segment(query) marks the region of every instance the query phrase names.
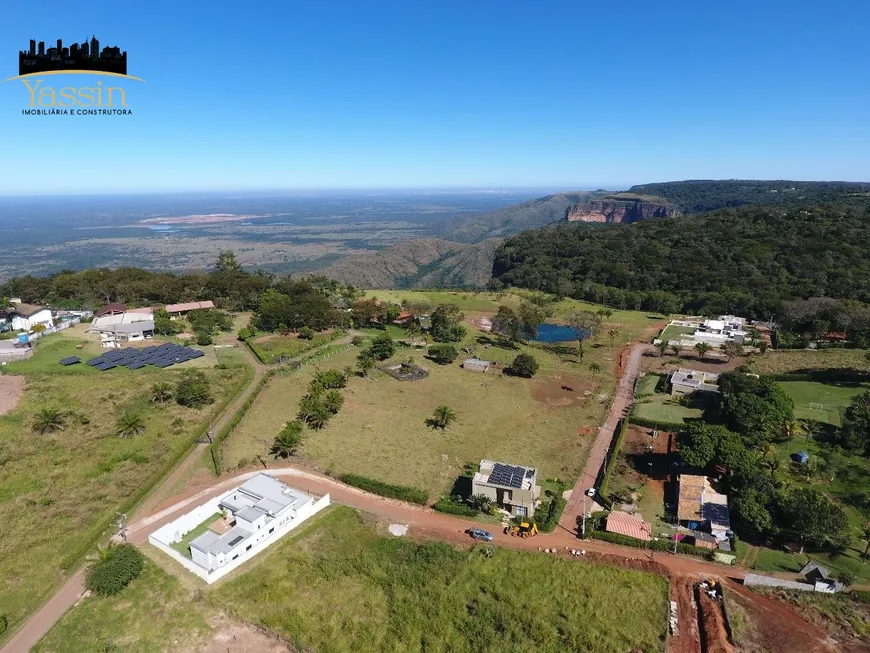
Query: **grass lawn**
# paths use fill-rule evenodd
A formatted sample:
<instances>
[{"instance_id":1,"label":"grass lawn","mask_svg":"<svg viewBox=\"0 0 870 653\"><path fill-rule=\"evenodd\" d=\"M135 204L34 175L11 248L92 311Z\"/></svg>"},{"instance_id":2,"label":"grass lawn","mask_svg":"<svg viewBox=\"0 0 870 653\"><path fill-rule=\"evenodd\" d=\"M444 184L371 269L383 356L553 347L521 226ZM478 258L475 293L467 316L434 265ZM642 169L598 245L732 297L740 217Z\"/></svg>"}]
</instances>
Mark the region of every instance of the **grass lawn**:
<instances>
[{"instance_id":1,"label":"grass lawn","mask_svg":"<svg viewBox=\"0 0 870 653\"><path fill-rule=\"evenodd\" d=\"M534 651L542 653L571 650L593 653L623 653L630 650L661 651L664 646L668 592L666 580L652 575L541 555L495 548L491 557L483 556L484 546L462 551L441 542L416 543L408 539L390 537L350 508L334 507L314 518L311 524L258 557L242 575L234 575L211 590L209 601L227 607L231 613L270 629L290 641L297 649L355 653L422 650L430 651ZM629 604L631 616L624 617Z\"/></svg>"},{"instance_id":2,"label":"grass lawn","mask_svg":"<svg viewBox=\"0 0 870 653\"><path fill-rule=\"evenodd\" d=\"M866 351L858 349L837 349L815 350L769 351L762 356L754 356L749 359L754 371L760 374L775 374L822 369L852 369L866 372L870 372L870 362L865 357Z\"/></svg>"},{"instance_id":3,"label":"grass lawn","mask_svg":"<svg viewBox=\"0 0 870 653\"><path fill-rule=\"evenodd\" d=\"M164 571L147 559L142 574L119 595L114 597L91 596L66 613L32 650L33 653L93 653L97 651L122 651L126 653L182 653L201 649L211 632L206 611L199 601L192 600L187 590L177 578Z\"/></svg>"},{"instance_id":4,"label":"grass lawn","mask_svg":"<svg viewBox=\"0 0 870 653\"><path fill-rule=\"evenodd\" d=\"M357 329L361 332L372 337L376 337L388 332L393 339L402 339L407 337L407 329L391 323L387 329L375 328L365 328Z\"/></svg>"},{"instance_id":5,"label":"grass lawn","mask_svg":"<svg viewBox=\"0 0 870 653\"><path fill-rule=\"evenodd\" d=\"M186 557L191 558L189 547L190 543L208 530L210 525L222 517L222 513L216 512L205 520L183 537L181 541L171 545L171 547Z\"/></svg>"},{"instance_id":6,"label":"grass lawn","mask_svg":"<svg viewBox=\"0 0 870 653\"><path fill-rule=\"evenodd\" d=\"M703 409L683 406L676 402L675 398L668 394L656 394L650 397L646 397L638 401L632 411L632 415L642 419L660 422L664 425L682 424L686 419L699 418L703 415Z\"/></svg>"},{"instance_id":7,"label":"grass lawn","mask_svg":"<svg viewBox=\"0 0 870 653\"><path fill-rule=\"evenodd\" d=\"M102 373L82 364L65 368L56 363L76 342L48 335L31 360L6 366L6 373L26 375L27 387L18 407L0 418L0 572L0 611L9 616L10 630L58 587L65 575L66 568L104 530L124 500L151 483L166 464L188 449L193 434L225 397L234 392L244 377L239 368L206 371L217 403L195 411L173 403L150 405L146 391L157 381L175 382L182 372L174 366L163 370L149 367L134 371L113 369ZM65 430L42 435L33 432L31 426L36 412L43 407L55 407L67 414ZM115 435L116 417L129 410L141 410L147 428L142 436L121 439Z\"/></svg>"},{"instance_id":8,"label":"grass lawn","mask_svg":"<svg viewBox=\"0 0 870 653\"><path fill-rule=\"evenodd\" d=\"M245 354L241 349L244 345L240 345L235 347L213 347L217 360L218 364L229 366L244 365L250 364L249 360Z\"/></svg>"},{"instance_id":9,"label":"grass lawn","mask_svg":"<svg viewBox=\"0 0 870 653\"><path fill-rule=\"evenodd\" d=\"M647 373L640 377L637 383L635 396L638 397L652 396L656 393L656 389L660 380L660 375Z\"/></svg>"},{"instance_id":10,"label":"grass lawn","mask_svg":"<svg viewBox=\"0 0 870 653\"><path fill-rule=\"evenodd\" d=\"M279 356L295 357L309 350L322 345L334 339L334 333L330 332L316 333L312 339L308 340L300 338L296 335L272 335L262 336L250 341L250 346L257 354L260 359L266 363L274 363Z\"/></svg>"},{"instance_id":11,"label":"grass lawn","mask_svg":"<svg viewBox=\"0 0 870 653\"><path fill-rule=\"evenodd\" d=\"M673 325L669 325L663 330L659 336L659 338L666 341L673 340L680 340L682 336L692 335L697 329L693 327L689 327Z\"/></svg>"},{"instance_id":12,"label":"grass lawn","mask_svg":"<svg viewBox=\"0 0 870 653\"><path fill-rule=\"evenodd\" d=\"M841 425L841 410L849 405L853 397L870 390L870 383L842 384L831 384L816 382L788 381L790 382L779 382L781 386L794 401L795 405L795 417L801 419L812 419L837 426ZM810 404L821 404L823 408L813 408Z\"/></svg>"}]
</instances>

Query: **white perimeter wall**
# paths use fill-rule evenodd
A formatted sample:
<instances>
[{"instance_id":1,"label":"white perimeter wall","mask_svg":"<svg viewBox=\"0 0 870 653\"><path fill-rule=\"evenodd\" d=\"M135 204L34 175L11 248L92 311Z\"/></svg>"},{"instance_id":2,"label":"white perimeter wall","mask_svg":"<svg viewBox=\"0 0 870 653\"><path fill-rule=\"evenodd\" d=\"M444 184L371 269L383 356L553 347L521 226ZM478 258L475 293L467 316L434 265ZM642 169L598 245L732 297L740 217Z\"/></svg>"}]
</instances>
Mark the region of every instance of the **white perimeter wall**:
<instances>
[{"instance_id":1,"label":"white perimeter wall","mask_svg":"<svg viewBox=\"0 0 870 653\"><path fill-rule=\"evenodd\" d=\"M300 525L313 515L327 507L330 503L329 493L315 501L311 501L296 510L296 517L278 529L250 550L242 552L235 560L231 560L221 567L210 572L172 548L170 544L178 542L187 534L211 515L219 511L218 507L223 497L235 492L238 487L207 502L157 530L148 537L150 543L174 559L187 569L210 584L226 575Z\"/></svg>"}]
</instances>

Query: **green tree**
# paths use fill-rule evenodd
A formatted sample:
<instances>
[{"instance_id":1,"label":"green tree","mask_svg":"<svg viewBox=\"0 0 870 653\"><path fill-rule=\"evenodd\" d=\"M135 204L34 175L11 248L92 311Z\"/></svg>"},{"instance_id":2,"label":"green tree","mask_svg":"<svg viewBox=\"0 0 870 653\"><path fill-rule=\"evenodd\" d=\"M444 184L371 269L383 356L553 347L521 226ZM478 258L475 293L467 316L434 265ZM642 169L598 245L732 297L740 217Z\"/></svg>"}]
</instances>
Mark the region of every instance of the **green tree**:
<instances>
[{"instance_id":1,"label":"green tree","mask_svg":"<svg viewBox=\"0 0 870 653\"><path fill-rule=\"evenodd\" d=\"M323 403L318 403L308 417L307 422L308 426L314 430L320 430L325 427L332 416L332 414Z\"/></svg>"},{"instance_id":2,"label":"green tree","mask_svg":"<svg viewBox=\"0 0 870 653\"><path fill-rule=\"evenodd\" d=\"M169 383L161 381L152 385L150 393L152 403L164 403L170 401L173 396L173 388Z\"/></svg>"},{"instance_id":3,"label":"green tree","mask_svg":"<svg viewBox=\"0 0 870 653\"><path fill-rule=\"evenodd\" d=\"M434 428L444 430L457 419L456 414L451 408L445 405L441 405L434 410L433 417L427 420L428 425Z\"/></svg>"},{"instance_id":4,"label":"green tree","mask_svg":"<svg viewBox=\"0 0 870 653\"><path fill-rule=\"evenodd\" d=\"M576 331L578 342L582 343L584 339L593 338L596 334L601 324L601 315L587 310L575 311L568 315L568 323Z\"/></svg>"},{"instance_id":5,"label":"green tree","mask_svg":"<svg viewBox=\"0 0 870 653\"><path fill-rule=\"evenodd\" d=\"M613 328L612 328L608 330L608 336L611 342L612 346L618 333L618 330Z\"/></svg>"},{"instance_id":6,"label":"green tree","mask_svg":"<svg viewBox=\"0 0 870 653\"><path fill-rule=\"evenodd\" d=\"M118 417L116 421L116 433L118 437L124 438L142 435L145 431L146 425L144 418L138 411L127 411Z\"/></svg>"},{"instance_id":7,"label":"green tree","mask_svg":"<svg viewBox=\"0 0 870 653\"><path fill-rule=\"evenodd\" d=\"M773 527L773 519L769 510L766 504L765 496L753 488L738 494L733 499L733 508L736 514L739 515L740 521L748 525L757 532L762 533L767 533L771 531Z\"/></svg>"},{"instance_id":8,"label":"green tree","mask_svg":"<svg viewBox=\"0 0 870 653\"><path fill-rule=\"evenodd\" d=\"M597 373L600 373L602 369L600 364L596 363L598 362L594 362L589 365L589 368L592 373L592 374L593 381Z\"/></svg>"},{"instance_id":9,"label":"green tree","mask_svg":"<svg viewBox=\"0 0 870 653\"><path fill-rule=\"evenodd\" d=\"M870 392L865 392L854 397L844 412L841 429L838 434L838 441L844 449L852 453L859 453L870 454Z\"/></svg>"},{"instance_id":10,"label":"green tree","mask_svg":"<svg viewBox=\"0 0 870 653\"><path fill-rule=\"evenodd\" d=\"M537 372L539 368L539 363L534 357L526 353L519 353L514 359L507 371L513 375L528 378L532 378Z\"/></svg>"},{"instance_id":11,"label":"green tree","mask_svg":"<svg viewBox=\"0 0 870 653\"><path fill-rule=\"evenodd\" d=\"M197 345L202 346L207 346L213 344L213 337L209 332L205 331L197 331L196 334L196 341Z\"/></svg>"},{"instance_id":12,"label":"green tree","mask_svg":"<svg viewBox=\"0 0 870 653\"><path fill-rule=\"evenodd\" d=\"M375 337L370 345L368 351L371 357L378 360L385 360L393 356L395 352L395 344L388 332Z\"/></svg>"},{"instance_id":13,"label":"green tree","mask_svg":"<svg viewBox=\"0 0 870 653\"><path fill-rule=\"evenodd\" d=\"M299 402L298 419L302 422L309 423L311 418L317 413L319 409L323 407L320 394L310 393Z\"/></svg>"},{"instance_id":14,"label":"green tree","mask_svg":"<svg viewBox=\"0 0 870 653\"><path fill-rule=\"evenodd\" d=\"M292 421L287 423L277 435L273 443L271 450L271 454L278 458L286 459L295 454L302 443L303 435L303 426L301 422L297 421Z\"/></svg>"},{"instance_id":15,"label":"green tree","mask_svg":"<svg viewBox=\"0 0 870 653\"><path fill-rule=\"evenodd\" d=\"M457 306L450 304L441 304L435 308L431 316L431 333L435 341L440 342L459 342L466 336L466 329L461 323L465 316Z\"/></svg>"},{"instance_id":16,"label":"green tree","mask_svg":"<svg viewBox=\"0 0 870 653\"><path fill-rule=\"evenodd\" d=\"M315 331L311 328L307 326L303 326L300 330L298 336L300 339L311 340L315 337Z\"/></svg>"},{"instance_id":17,"label":"green tree","mask_svg":"<svg viewBox=\"0 0 870 653\"><path fill-rule=\"evenodd\" d=\"M681 345L677 343L678 344L669 344L670 350L672 351L673 355L678 357L681 355L682 349Z\"/></svg>"},{"instance_id":18,"label":"green tree","mask_svg":"<svg viewBox=\"0 0 870 653\"><path fill-rule=\"evenodd\" d=\"M749 447L760 446L766 442L781 435L783 423L793 421L794 405L793 401L775 381L768 377L757 378L746 374L736 373L720 375L719 384L722 396L721 405L722 414L728 427L741 435Z\"/></svg>"},{"instance_id":19,"label":"green tree","mask_svg":"<svg viewBox=\"0 0 870 653\"><path fill-rule=\"evenodd\" d=\"M699 360L703 360L706 354L710 351L712 347L708 343L704 342L699 342L694 345L694 348L698 353Z\"/></svg>"},{"instance_id":20,"label":"green tree","mask_svg":"<svg viewBox=\"0 0 870 653\"><path fill-rule=\"evenodd\" d=\"M434 345L428 349L428 355L437 363L441 365L447 365L455 361L459 354L457 348L453 345L445 343Z\"/></svg>"},{"instance_id":21,"label":"green tree","mask_svg":"<svg viewBox=\"0 0 870 653\"><path fill-rule=\"evenodd\" d=\"M156 309L153 314L154 322L154 332L159 335L170 336L183 332L183 324L178 321L171 320L169 313L164 309Z\"/></svg>"},{"instance_id":22,"label":"green tree","mask_svg":"<svg viewBox=\"0 0 870 653\"><path fill-rule=\"evenodd\" d=\"M492 321L492 331L513 340L519 340L521 329L519 318L514 310L509 307L501 305Z\"/></svg>"},{"instance_id":23,"label":"green tree","mask_svg":"<svg viewBox=\"0 0 870 653\"><path fill-rule=\"evenodd\" d=\"M787 524L790 530L796 534L797 539L801 545L801 553L806 544L820 546L845 532L848 524L845 513L841 507L833 502L822 492L816 488L800 487L785 491L780 499L779 508L782 518L782 523Z\"/></svg>"},{"instance_id":24,"label":"green tree","mask_svg":"<svg viewBox=\"0 0 870 653\"><path fill-rule=\"evenodd\" d=\"M769 343L765 340L761 340L758 346L761 355L765 354L769 348Z\"/></svg>"},{"instance_id":25,"label":"green tree","mask_svg":"<svg viewBox=\"0 0 870 653\"><path fill-rule=\"evenodd\" d=\"M660 340L655 346L659 353L659 356L662 357L667 351L670 345L669 345L668 341L664 340Z\"/></svg>"},{"instance_id":26,"label":"green tree","mask_svg":"<svg viewBox=\"0 0 870 653\"><path fill-rule=\"evenodd\" d=\"M868 554L870 554L870 523L865 523L863 527L862 534L862 539L864 539L866 543L864 552L862 557L866 560L868 558Z\"/></svg>"},{"instance_id":27,"label":"green tree","mask_svg":"<svg viewBox=\"0 0 870 653\"><path fill-rule=\"evenodd\" d=\"M32 426L33 431L40 434L50 433L64 430L66 425L66 418L63 412L55 408L42 408L36 414Z\"/></svg>"},{"instance_id":28,"label":"green tree","mask_svg":"<svg viewBox=\"0 0 870 653\"><path fill-rule=\"evenodd\" d=\"M680 454L684 463L692 467L705 468L713 462L718 450L719 440L725 436L727 430L721 426L708 424L701 422L692 422L679 432L678 437Z\"/></svg>"},{"instance_id":29,"label":"green tree","mask_svg":"<svg viewBox=\"0 0 870 653\"><path fill-rule=\"evenodd\" d=\"M214 401L210 391L210 385L204 372L197 369L188 369L183 372L176 386L175 391L175 396L176 402L180 405L192 408L200 408Z\"/></svg>"}]
</instances>

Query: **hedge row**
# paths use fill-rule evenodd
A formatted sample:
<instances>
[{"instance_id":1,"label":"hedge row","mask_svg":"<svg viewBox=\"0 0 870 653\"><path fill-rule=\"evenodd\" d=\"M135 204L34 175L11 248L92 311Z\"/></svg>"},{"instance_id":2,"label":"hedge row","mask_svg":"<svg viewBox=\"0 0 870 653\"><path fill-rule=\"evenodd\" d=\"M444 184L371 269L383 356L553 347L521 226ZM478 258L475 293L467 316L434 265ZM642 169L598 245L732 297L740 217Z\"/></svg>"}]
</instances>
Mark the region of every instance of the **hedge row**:
<instances>
[{"instance_id":1,"label":"hedge row","mask_svg":"<svg viewBox=\"0 0 870 653\"><path fill-rule=\"evenodd\" d=\"M93 546L117 520L117 513L128 513L154 489L192 449L200 438L207 432L208 423L204 423L192 433L191 437L175 452L153 476L151 481L129 496L125 501L115 508L109 509L104 517L90 528L81 536L67 546L69 552L61 562L61 568L67 570L73 567ZM230 403L247 383L252 372L251 368L246 366L248 373L244 382L217 407L216 414L223 412Z\"/></svg>"},{"instance_id":2,"label":"hedge row","mask_svg":"<svg viewBox=\"0 0 870 653\"><path fill-rule=\"evenodd\" d=\"M626 416L622 419L619 432L611 449L612 454L610 455L606 469L601 483L599 487L598 494L606 498L607 487L611 476L616 466L620 451L621 451L623 441L627 432L629 423L632 419L633 406L630 407Z\"/></svg>"},{"instance_id":3,"label":"hedge row","mask_svg":"<svg viewBox=\"0 0 870 653\"><path fill-rule=\"evenodd\" d=\"M427 505L428 501L428 493L423 489L406 486L389 484L381 481L354 474L344 474L338 477L342 482L366 491L386 497L405 501L422 505Z\"/></svg>"},{"instance_id":4,"label":"hedge row","mask_svg":"<svg viewBox=\"0 0 870 653\"><path fill-rule=\"evenodd\" d=\"M649 549L655 551L669 552L673 550L673 545L670 541L661 539L657 540L645 541L619 534L603 531L587 530L587 538L599 540L630 547ZM713 560L713 550L706 549L682 543L677 543L677 550L678 553L703 557L709 560Z\"/></svg>"},{"instance_id":5,"label":"hedge row","mask_svg":"<svg viewBox=\"0 0 870 653\"><path fill-rule=\"evenodd\" d=\"M223 470L221 444L230 434L239 423L252 405L260 392L269 380L275 374L275 370L269 370L259 382L239 409L215 437L209 448L216 475L220 476ZM244 385L246 385L253 379L253 369L248 366Z\"/></svg>"},{"instance_id":6,"label":"hedge row","mask_svg":"<svg viewBox=\"0 0 870 653\"><path fill-rule=\"evenodd\" d=\"M685 422L669 422L661 420L654 420L635 416L633 413L630 413L626 419L629 423L637 426L657 429L657 428L680 429L685 426Z\"/></svg>"},{"instance_id":7,"label":"hedge row","mask_svg":"<svg viewBox=\"0 0 870 653\"><path fill-rule=\"evenodd\" d=\"M537 511L535 515L535 519L539 532L548 533L554 531L557 526L567 502L562 496L560 491L558 495L552 498L547 507L547 511L542 520L537 515L542 512L541 510Z\"/></svg>"},{"instance_id":8,"label":"hedge row","mask_svg":"<svg viewBox=\"0 0 870 653\"><path fill-rule=\"evenodd\" d=\"M445 513L450 514L467 517L476 517L479 515L479 511L469 506L457 504L449 500L449 498L442 497L441 499L432 506L434 510Z\"/></svg>"}]
</instances>

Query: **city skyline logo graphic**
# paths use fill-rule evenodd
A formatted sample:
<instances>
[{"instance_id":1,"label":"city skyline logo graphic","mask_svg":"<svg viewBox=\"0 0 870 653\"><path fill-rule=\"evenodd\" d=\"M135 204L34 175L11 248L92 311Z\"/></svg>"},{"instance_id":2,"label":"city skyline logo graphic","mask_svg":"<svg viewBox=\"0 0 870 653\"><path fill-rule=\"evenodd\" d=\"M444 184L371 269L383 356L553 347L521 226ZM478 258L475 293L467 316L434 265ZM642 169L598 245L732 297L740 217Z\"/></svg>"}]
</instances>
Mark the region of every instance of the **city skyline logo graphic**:
<instances>
[{"instance_id":1,"label":"city skyline logo graphic","mask_svg":"<svg viewBox=\"0 0 870 653\"><path fill-rule=\"evenodd\" d=\"M94 34L90 39L65 45L61 38L52 44L30 38L28 49L18 51L18 76L8 78L2 82L20 81L24 85L28 100L26 108L22 109L22 115L35 116L133 115L127 104L127 91L124 87L112 85L112 79L144 82L145 80L128 74L127 52L116 45L106 45L101 48L100 42ZM65 82L61 87L52 86L53 76L77 76L110 77L106 85L99 79L87 86L75 86Z\"/></svg>"}]
</instances>

